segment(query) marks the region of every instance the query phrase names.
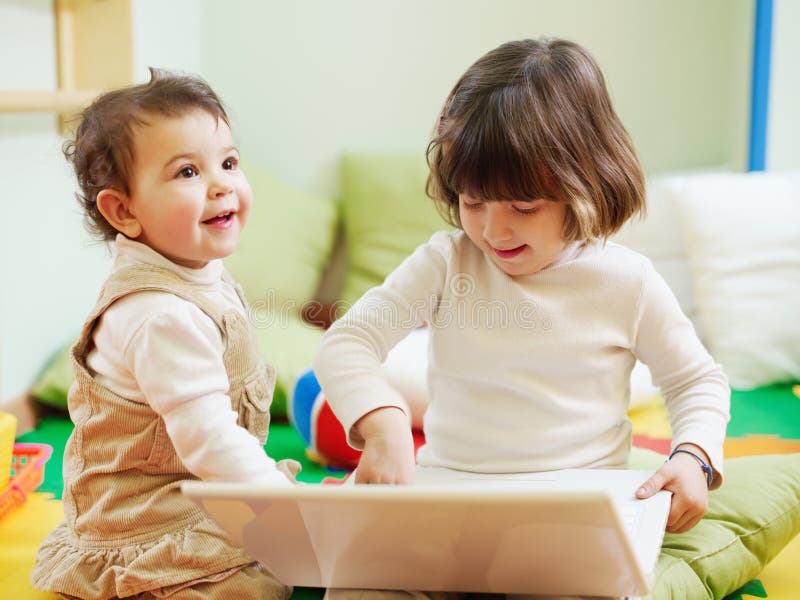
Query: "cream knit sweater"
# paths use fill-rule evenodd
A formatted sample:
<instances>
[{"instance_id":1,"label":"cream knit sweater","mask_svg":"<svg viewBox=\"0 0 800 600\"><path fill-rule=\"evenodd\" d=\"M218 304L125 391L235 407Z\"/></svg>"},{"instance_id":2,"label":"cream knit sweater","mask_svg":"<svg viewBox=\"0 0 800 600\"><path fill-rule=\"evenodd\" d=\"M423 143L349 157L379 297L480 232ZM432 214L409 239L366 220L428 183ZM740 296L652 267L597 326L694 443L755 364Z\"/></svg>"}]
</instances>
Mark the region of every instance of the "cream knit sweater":
<instances>
[{"instance_id":1,"label":"cream knit sweater","mask_svg":"<svg viewBox=\"0 0 800 600\"><path fill-rule=\"evenodd\" d=\"M430 403L424 421L426 444L418 453L419 464L483 472L529 472L566 468L625 467L631 445L631 424L627 416L630 374L636 358L648 365L665 398L673 431L672 447L689 441L705 449L721 482L722 446L729 414L729 390L724 373L702 345L666 283L645 257L614 243L571 244L551 265L534 275L512 278L502 273L461 231L436 234L389 275L384 284L369 291L326 333L313 366L331 406L356 447L363 443L352 425L374 408L405 405L381 374L380 366L390 349L409 332L426 322L430 323L429 372Z\"/></svg>"}]
</instances>

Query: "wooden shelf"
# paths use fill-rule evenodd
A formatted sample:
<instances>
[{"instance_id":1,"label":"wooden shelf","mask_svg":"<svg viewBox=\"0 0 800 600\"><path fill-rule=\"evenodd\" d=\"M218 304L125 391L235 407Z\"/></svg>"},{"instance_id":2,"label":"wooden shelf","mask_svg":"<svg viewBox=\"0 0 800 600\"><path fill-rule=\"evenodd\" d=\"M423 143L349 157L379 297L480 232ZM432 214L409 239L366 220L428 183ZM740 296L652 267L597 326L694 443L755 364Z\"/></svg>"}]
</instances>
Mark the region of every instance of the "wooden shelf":
<instances>
[{"instance_id":1,"label":"wooden shelf","mask_svg":"<svg viewBox=\"0 0 800 600\"><path fill-rule=\"evenodd\" d=\"M100 91L78 90L57 90L53 91L0 91L0 112L56 112L61 113L74 112L88 105L98 95Z\"/></svg>"},{"instance_id":2,"label":"wooden shelf","mask_svg":"<svg viewBox=\"0 0 800 600\"><path fill-rule=\"evenodd\" d=\"M133 80L132 31L131 0L53 0L56 35L58 89L50 91L0 91L0 112L55 112L60 114L63 134L65 120L90 103L101 91L130 84Z\"/></svg>"}]
</instances>

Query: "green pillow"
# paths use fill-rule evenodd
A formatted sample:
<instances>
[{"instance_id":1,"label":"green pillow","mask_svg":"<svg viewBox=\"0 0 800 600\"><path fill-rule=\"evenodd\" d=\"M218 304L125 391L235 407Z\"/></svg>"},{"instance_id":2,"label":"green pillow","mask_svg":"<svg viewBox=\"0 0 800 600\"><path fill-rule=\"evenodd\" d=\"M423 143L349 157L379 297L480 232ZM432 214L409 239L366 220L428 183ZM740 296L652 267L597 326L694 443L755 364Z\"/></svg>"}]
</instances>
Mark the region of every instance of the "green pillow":
<instances>
[{"instance_id":1,"label":"green pillow","mask_svg":"<svg viewBox=\"0 0 800 600\"><path fill-rule=\"evenodd\" d=\"M224 261L234 277L242 286L251 305L274 310L293 310L299 313L302 303L313 297L333 248L337 217L337 210L333 199L305 192L294 188L274 178L257 165L243 161L242 167L253 189L254 200L249 220L240 237L237 250Z\"/></svg>"},{"instance_id":2,"label":"green pillow","mask_svg":"<svg viewBox=\"0 0 800 600\"><path fill-rule=\"evenodd\" d=\"M67 397L68 391L74 379L70 357L71 343L57 352L47 363L33 385L30 391L31 395L44 404L60 409L67 409Z\"/></svg>"},{"instance_id":3,"label":"green pillow","mask_svg":"<svg viewBox=\"0 0 800 600\"><path fill-rule=\"evenodd\" d=\"M308 370L324 331L303 321L300 316L290 312L279 313L256 309L252 313L256 328L261 353L269 364L276 368L276 386L270 412L274 416L285 416L287 412L287 400L299 375Z\"/></svg>"},{"instance_id":4,"label":"green pillow","mask_svg":"<svg viewBox=\"0 0 800 600\"><path fill-rule=\"evenodd\" d=\"M428 170L424 156L381 154L345 154L341 164L341 204L348 266L341 298L348 305L354 302L368 289L381 283L383 279L420 245L425 242L438 230L449 228L439 215L433 202L424 194Z\"/></svg>"},{"instance_id":5,"label":"green pillow","mask_svg":"<svg viewBox=\"0 0 800 600\"><path fill-rule=\"evenodd\" d=\"M689 532L681 534L666 533L656 568L652 592L648 597L654 600L685 598L695 600L724 598L758 575L763 569L800 531L800 454L786 454L742 457L725 460L725 480L722 487L710 494L709 511L703 520ZM631 456L631 468L657 468L665 458L655 453L635 449Z\"/></svg>"}]
</instances>

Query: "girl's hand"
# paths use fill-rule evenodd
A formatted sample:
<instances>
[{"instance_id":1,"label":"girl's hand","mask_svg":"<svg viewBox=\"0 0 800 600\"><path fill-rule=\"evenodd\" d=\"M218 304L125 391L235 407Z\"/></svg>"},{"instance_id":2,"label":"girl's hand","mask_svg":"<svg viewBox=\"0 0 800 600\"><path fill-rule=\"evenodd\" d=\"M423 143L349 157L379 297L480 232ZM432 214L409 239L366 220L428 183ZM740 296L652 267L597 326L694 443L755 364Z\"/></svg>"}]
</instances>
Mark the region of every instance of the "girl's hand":
<instances>
[{"instance_id":1,"label":"girl's hand","mask_svg":"<svg viewBox=\"0 0 800 600\"><path fill-rule=\"evenodd\" d=\"M684 533L690 530L700 521L707 511L708 505L708 486L705 473L701 470L699 462L693 456L683 453L677 453L669 460L636 491L637 498L644 499L650 497L662 489L671 491L673 495L666 530L673 533ZM708 458L699 447L692 445L680 445L702 457L708 462Z\"/></svg>"},{"instance_id":2,"label":"girl's hand","mask_svg":"<svg viewBox=\"0 0 800 600\"><path fill-rule=\"evenodd\" d=\"M413 482L415 469L414 445L408 418L403 411L394 407L385 407L369 413L356 422L355 427L364 439L364 448L356 472L355 483L365 483L404 484Z\"/></svg>"}]
</instances>

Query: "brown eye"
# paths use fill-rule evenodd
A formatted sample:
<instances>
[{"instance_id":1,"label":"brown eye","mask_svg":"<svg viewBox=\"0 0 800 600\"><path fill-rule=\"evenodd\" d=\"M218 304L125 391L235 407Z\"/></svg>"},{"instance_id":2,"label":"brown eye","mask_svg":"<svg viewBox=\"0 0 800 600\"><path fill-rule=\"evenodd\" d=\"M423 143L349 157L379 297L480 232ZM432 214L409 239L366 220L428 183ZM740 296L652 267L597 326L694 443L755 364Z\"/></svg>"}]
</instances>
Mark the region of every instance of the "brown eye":
<instances>
[{"instance_id":1,"label":"brown eye","mask_svg":"<svg viewBox=\"0 0 800 600\"><path fill-rule=\"evenodd\" d=\"M237 159L232 157L226 159L222 164L223 169L226 170L231 170L235 169L238 163Z\"/></svg>"},{"instance_id":2,"label":"brown eye","mask_svg":"<svg viewBox=\"0 0 800 600\"><path fill-rule=\"evenodd\" d=\"M197 174L196 170L190 166L186 166L179 171L179 176L183 178L190 178L196 176Z\"/></svg>"}]
</instances>

